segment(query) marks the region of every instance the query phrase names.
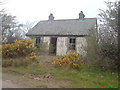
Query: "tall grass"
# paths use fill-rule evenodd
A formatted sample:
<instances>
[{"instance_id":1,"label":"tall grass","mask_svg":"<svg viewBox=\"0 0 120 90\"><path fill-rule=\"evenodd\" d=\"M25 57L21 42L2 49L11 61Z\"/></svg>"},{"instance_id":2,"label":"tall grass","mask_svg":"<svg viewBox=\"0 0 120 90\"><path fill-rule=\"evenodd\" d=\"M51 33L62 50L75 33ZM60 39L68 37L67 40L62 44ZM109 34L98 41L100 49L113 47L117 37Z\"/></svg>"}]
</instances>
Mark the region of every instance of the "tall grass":
<instances>
[{"instance_id":1,"label":"tall grass","mask_svg":"<svg viewBox=\"0 0 120 90\"><path fill-rule=\"evenodd\" d=\"M2 60L2 67L25 67L31 64L37 63L39 61L37 60L33 60L28 57L19 57L19 58L5 59Z\"/></svg>"}]
</instances>

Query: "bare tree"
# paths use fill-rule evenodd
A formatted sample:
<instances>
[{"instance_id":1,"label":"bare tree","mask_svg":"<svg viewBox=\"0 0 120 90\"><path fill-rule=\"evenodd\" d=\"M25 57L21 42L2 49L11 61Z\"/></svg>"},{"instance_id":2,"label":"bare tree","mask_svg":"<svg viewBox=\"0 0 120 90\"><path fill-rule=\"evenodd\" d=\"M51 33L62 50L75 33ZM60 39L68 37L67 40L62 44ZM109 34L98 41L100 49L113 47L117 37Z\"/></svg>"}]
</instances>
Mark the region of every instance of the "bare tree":
<instances>
[{"instance_id":1,"label":"bare tree","mask_svg":"<svg viewBox=\"0 0 120 90\"><path fill-rule=\"evenodd\" d=\"M117 62L118 58L118 11L119 7L118 6L118 2L108 2L110 1L106 2L105 1L107 8L108 9L104 10L100 9L100 13L99 15L101 19L100 20L101 24L100 25L99 34L98 32L100 43L98 44L99 48L98 46L99 50L99 54L101 58L102 57L100 61L100 63L101 61L103 65L105 62L105 60L107 64L108 62L110 66L111 63L112 68L116 69L118 66ZM106 66L105 64L104 66ZM106 59L107 58L109 59Z\"/></svg>"},{"instance_id":2,"label":"bare tree","mask_svg":"<svg viewBox=\"0 0 120 90\"><path fill-rule=\"evenodd\" d=\"M99 15L101 19L100 20L101 24L100 25L99 36L102 41L103 43L103 41L107 43L112 43L110 44L115 43L117 43L117 36L118 30L117 26L118 18L118 2L105 2L107 6L107 9L105 10L100 9L100 14L97 15Z\"/></svg>"},{"instance_id":3,"label":"bare tree","mask_svg":"<svg viewBox=\"0 0 120 90\"><path fill-rule=\"evenodd\" d=\"M0 44L2 44L2 15L4 11L4 9L0 8ZM0 1L0 6L4 4L2 3L4 2Z\"/></svg>"},{"instance_id":4,"label":"bare tree","mask_svg":"<svg viewBox=\"0 0 120 90\"><path fill-rule=\"evenodd\" d=\"M23 25L23 27L25 31L26 34L33 26L34 26L36 22L34 21L30 22L32 21L26 21Z\"/></svg>"},{"instance_id":5,"label":"bare tree","mask_svg":"<svg viewBox=\"0 0 120 90\"><path fill-rule=\"evenodd\" d=\"M22 35L25 39L26 37L27 39L26 34L30 29L32 29L32 28L36 23L36 21L30 22L32 21L27 21L23 24L21 24L22 28L21 26L21 30L23 30Z\"/></svg>"}]
</instances>

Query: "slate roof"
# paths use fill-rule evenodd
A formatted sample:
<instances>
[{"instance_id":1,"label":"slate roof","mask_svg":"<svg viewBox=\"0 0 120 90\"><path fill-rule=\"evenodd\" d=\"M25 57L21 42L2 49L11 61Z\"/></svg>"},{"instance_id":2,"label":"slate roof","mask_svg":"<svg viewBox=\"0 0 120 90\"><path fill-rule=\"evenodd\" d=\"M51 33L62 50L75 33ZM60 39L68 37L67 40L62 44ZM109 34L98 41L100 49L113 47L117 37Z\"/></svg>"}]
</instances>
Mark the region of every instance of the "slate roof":
<instances>
[{"instance_id":1,"label":"slate roof","mask_svg":"<svg viewBox=\"0 0 120 90\"><path fill-rule=\"evenodd\" d=\"M92 28L94 28L97 23L97 19L95 18L86 18L83 20L76 19L60 20L52 20L54 21L47 20L41 21L38 23L30 30L28 32L26 35L29 36L49 36L60 35L58 36L64 35L62 36L67 35L65 36L69 35L67 36L72 35L79 35L77 36L84 35L88 35L88 30Z\"/></svg>"}]
</instances>

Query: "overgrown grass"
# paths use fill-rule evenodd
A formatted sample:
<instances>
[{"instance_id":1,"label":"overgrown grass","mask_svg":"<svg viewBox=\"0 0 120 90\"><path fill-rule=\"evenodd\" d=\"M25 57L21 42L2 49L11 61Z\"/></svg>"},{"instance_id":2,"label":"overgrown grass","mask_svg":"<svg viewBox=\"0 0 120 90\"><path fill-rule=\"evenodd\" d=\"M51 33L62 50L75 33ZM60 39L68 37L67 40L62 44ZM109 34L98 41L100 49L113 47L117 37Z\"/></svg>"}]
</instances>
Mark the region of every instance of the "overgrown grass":
<instances>
[{"instance_id":1,"label":"overgrown grass","mask_svg":"<svg viewBox=\"0 0 120 90\"><path fill-rule=\"evenodd\" d=\"M22 57L16 58L10 58L2 59L2 67L12 67L10 66L17 67L22 67L20 66L25 67L31 64L37 63L37 59L33 60L35 59L30 58L30 56L26 57Z\"/></svg>"},{"instance_id":2,"label":"overgrown grass","mask_svg":"<svg viewBox=\"0 0 120 90\"><path fill-rule=\"evenodd\" d=\"M50 63L49 59L47 60L38 60L40 61L39 65L37 64L31 64L25 67L16 67L12 66L12 67L3 68L3 72L15 73L24 74L28 73L29 74L43 74L48 73L53 75L56 80L61 80L59 79L71 81L72 83L71 88L96 88L103 87L114 86L118 86L118 80L117 73L115 72L107 71L103 71L96 69L91 68L85 65L80 65L82 66L78 69L70 69L56 68Z\"/></svg>"}]
</instances>

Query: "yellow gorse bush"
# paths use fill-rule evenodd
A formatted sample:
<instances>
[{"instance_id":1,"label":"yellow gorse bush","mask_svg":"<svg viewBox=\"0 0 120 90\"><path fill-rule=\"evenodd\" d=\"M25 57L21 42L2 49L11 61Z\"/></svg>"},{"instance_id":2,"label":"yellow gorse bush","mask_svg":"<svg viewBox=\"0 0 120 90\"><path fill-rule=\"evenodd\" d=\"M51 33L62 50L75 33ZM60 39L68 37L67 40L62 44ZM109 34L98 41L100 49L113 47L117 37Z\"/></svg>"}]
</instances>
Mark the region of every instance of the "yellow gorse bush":
<instances>
[{"instance_id":1,"label":"yellow gorse bush","mask_svg":"<svg viewBox=\"0 0 120 90\"><path fill-rule=\"evenodd\" d=\"M52 64L56 66L62 67L66 67L79 68L81 63L80 60L80 59L77 53L75 52L70 52L70 53L59 58L58 59L58 60L53 61Z\"/></svg>"},{"instance_id":2,"label":"yellow gorse bush","mask_svg":"<svg viewBox=\"0 0 120 90\"><path fill-rule=\"evenodd\" d=\"M30 59L32 60L36 60L38 58L35 52L32 52L29 56Z\"/></svg>"},{"instance_id":3,"label":"yellow gorse bush","mask_svg":"<svg viewBox=\"0 0 120 90\"><path fill-rule=\"evenodd\" d=\"M24 39L22 40L15 40L14 43L8 44L3 44L2 47L2 57L5 58L11 58L19 56L25 56L32 53L36 48L32 45L34 45L32 40L30 39Z\"/></svg>"}]
</instances>

